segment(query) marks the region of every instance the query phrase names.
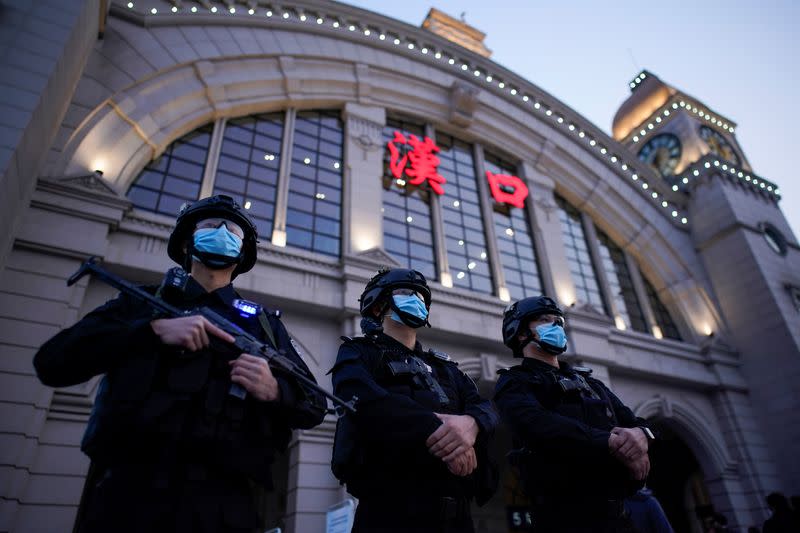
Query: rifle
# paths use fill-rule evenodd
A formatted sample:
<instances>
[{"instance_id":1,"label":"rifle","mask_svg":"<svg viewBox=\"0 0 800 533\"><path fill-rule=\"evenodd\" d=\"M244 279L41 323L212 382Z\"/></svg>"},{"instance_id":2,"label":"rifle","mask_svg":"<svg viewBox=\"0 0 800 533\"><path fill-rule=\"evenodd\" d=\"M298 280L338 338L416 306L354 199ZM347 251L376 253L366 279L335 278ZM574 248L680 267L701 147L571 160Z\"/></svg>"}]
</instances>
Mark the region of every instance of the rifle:
<instances>
[{"instance_id":1,"label":"rifle","mask_svg":"<svg viewBox=\"0 0 800 533\"><path fill-rule=\"evenodd\" d=\"M87 274L91 275L147 305L166 317L175 318L190 316L201 316L217 327L234 337L231 347L240 353L246 353L261 357L269 362L271 366L286 372L306 387L331 399L334 404L333 412L340 416L342 409L355 413L355 400L346 402L322 388L306 375L306 371L287 357L256 338L219 314L206 307L200 307L188 310L180 309L109 272L97 264L97 258L93 256L83 263L79 269L66 282L70 287ZM229 394L243 400L246 396L246 391L240 384L232 383Z\"/></svg>"}]
</instances>

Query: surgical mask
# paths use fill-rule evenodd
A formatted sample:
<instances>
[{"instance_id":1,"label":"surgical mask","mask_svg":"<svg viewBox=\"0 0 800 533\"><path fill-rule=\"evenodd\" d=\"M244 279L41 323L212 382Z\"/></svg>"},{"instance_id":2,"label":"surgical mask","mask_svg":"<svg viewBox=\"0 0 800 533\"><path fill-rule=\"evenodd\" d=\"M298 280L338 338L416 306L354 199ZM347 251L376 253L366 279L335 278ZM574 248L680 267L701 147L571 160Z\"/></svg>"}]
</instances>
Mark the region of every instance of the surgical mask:
<instances>
[{"instance_id":1,"label":"surgical mask","mask_svg":"<svg viewBox=\"0 0 800 533\"><path fill-rule=\"evenodd\" d=\"M228 230L225 224L221 224L216 228L201 228L195 231L193 238L193 250L199 254L192 257L197 259L212 268L223 268L237 262L239 258L243 242L242 238Z\"/></svg>"},{"instance_id":2,"label":"surgical mask","mask_svg":"<svg viewBox=\"0 0 800 533\"><path fill-rule=\"evenodd\" d=\"M567 343L567 337L563 327L554 323L540 325L535 328L539 338L537 342L542 349L549 353L556 355L563 353L566 349Z\"/></svg>"},{"instance_id":3,"label":"surgical mask","mask_svg":"<svg viewBox=\"0 0 800 533\"><path fill-rule=\"evenodd\" d=\"M396 321L413 328L419 328L427 323L428 311L424 303L420 297L415 295L392 295L392 310L391 318Z\"/></svg>"}]
</instances>

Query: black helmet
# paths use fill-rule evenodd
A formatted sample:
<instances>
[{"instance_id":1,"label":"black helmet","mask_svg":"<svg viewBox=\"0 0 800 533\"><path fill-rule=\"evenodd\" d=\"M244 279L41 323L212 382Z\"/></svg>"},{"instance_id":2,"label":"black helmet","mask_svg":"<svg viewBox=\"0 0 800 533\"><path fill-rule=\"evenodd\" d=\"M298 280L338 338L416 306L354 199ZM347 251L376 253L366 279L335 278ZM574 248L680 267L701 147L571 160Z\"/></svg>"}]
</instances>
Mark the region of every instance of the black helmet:
<instances>
[{"instance_id":1,"label":"black helmet","mask_svg":"<svg viewBox=\"0 0 800 533\"><path fill-rule=\"evenodd\" d=\"M192 246L191 237L199 221L210 218L221 218L232 221L241 227L244 233L243 243L237 266L233 272L233 277L250 270L255 264L257 252L257 228L240 206L228 195L217 195L189 204L184 204L181 208L176 221L176 225L170 237L168 245L168 254L170 258L188 270L190 264L189 255L186 249Z\"/></svg>"},{"instance_id":2,"label":"black helmet","mask_svg":"<svg viewBox=\"0 0 800 533\"><path fill-rule=\"evenodd\" d=\"M422 296L427 309L430 309L431 301L431 293L424 275L413 269L393 269L383 268L369 280L360 298L360 312L363 318L373 319L372 309L375 304L390 296L392 291L397 289L406 288L413 290ZM420 323L424 326L427 321ZM389 301L390 306L394 303Z\"/></svg>"},{"instance_id":3,"label":"black helmet","mask_svg":"<svg viewBox=\"0 0 800 533\"><path fill-rule=\"evenodd\" d=\"M563 317L563 313L554 300L545 296L524 298L510 305L504 311L502 331L504 344L512 349L515 357L522 357L522 349L527 342L518 340L519 335L524 334L523 329L527 327L529 322L539 316L550 314Z\"/></svg>"}]
</instances>

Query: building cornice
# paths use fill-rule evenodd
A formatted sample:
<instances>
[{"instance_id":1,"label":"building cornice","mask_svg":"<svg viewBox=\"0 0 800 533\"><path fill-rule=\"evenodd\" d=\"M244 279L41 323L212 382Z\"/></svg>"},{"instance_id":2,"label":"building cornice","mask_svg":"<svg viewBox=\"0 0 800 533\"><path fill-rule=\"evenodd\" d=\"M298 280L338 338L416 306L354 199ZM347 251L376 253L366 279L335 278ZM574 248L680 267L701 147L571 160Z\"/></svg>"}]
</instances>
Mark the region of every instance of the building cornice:
<instances>
[{"instance_id":1,"label":"building cornice","mask_svg":"<svg viewBox=\"0 0 800 533\"><path fill-rule=\"evenodd\" d=\"M423 29L365 10L335 2L321 1L264 4L252 1L246 6L230 2L206 1L203 8L184 6L180 8L165 0L142 0L135 2L115 0L110 14L145 27L192 25L250 26L316 33L388 50L446 71L502 98L581 145L600 162L625 178L638 193L656 205L670 223L685 230L688 223L684 204L679 204L676 197L669 196L664 181L625 147L561 101L515 73L484 57Z\"/></svg>"}]
</instances>

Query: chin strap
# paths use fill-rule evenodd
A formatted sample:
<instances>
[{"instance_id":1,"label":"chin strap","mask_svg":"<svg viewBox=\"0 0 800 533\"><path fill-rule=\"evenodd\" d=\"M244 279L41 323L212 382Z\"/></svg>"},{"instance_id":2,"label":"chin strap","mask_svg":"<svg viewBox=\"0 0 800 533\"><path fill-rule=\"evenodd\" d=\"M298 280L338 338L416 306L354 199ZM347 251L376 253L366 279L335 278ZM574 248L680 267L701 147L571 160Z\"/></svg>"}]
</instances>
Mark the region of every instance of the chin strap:
<instances>
[{"instance_id":1,"label":"chin strap","mask_svg":"<svg viewBox=\"0 0 800 533\"><path fill-rule=\"evenodd\" d=\"M528 344L533 343L543 351L551 355L560 355L566 351L566 347L560 347L539 341L534 338L533 332L529 330L524 340L520 342L518 350L519 354L522 355L522 351Z\"/></svg>"},{"instance_id":2,"label":"chin strap","mask_svg":"<svg viewBox=\"0 0 800 533\"><path fill-rule=\"evenodd\" d=\"M379 333L383 331L382 325L377 319L370 317L363 317L361 320L360 325L362 332L366 335L371 335Z\"/></svg>"}]
</instances>

